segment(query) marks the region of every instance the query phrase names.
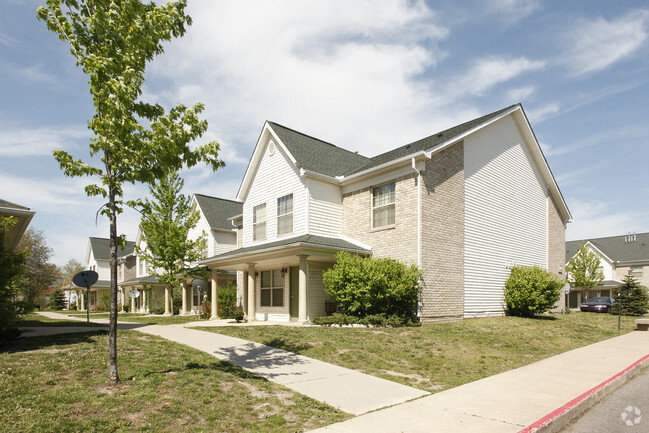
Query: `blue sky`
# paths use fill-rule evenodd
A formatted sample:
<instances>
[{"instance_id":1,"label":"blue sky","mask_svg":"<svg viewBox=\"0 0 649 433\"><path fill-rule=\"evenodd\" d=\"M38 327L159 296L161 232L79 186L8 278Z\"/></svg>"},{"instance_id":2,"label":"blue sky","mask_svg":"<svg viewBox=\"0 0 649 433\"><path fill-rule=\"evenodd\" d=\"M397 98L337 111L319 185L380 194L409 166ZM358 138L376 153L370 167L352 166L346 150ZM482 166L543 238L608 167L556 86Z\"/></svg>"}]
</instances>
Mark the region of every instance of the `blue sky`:
<instances>
[{"instance_id":1,"label":"blue sky","mask_svg":"<svg viewBox=\"0 0 649 433\"><path fill-rule=\"evenodd\" d=\"M184 172L186 194L195 192L233 199L264 121L269 119L370 157L475 117L521 102L574 218L567 231L567 240L649 231L649 5L644 1L599 1L577 2L521 0L457 1L227 1L189 0L188 12L195 22L185 36L166 45L166 53L149 64L142 99L166 106L204 102L209 129L204 139L219 140L227 167L215 173L201 167ZM95 218L102 200L87 198L82 189L89 179L65 178L51 154L54 149L64 149L87 161L89 133L85 125L94 113L86 79L69 52L69 48L35 18L39 0L0 0L0 197L36 210L31 226L44 231L58 265L73 257L84 262L88 236L108 237L106 217ZM128 210L118 219L119 231L134 240L137 230L137 213ZM145 186L126 187L128 199L146 195Z\"/></svg>"}]
</instances>

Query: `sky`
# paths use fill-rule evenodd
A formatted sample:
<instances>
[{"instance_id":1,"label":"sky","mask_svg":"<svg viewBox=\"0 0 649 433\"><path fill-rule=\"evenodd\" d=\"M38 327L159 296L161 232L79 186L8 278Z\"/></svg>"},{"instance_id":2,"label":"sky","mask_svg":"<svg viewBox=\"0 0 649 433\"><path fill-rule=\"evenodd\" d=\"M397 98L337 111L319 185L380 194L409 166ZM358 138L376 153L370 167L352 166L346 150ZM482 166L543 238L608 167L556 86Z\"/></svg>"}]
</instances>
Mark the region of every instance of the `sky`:
<instances>
[{"instance_id":1,"label":"sky","mask_svg":"<svg viewBox=\"0 0 649 433\"><path fill-rule=\"evenodd\" d=\"M187 12L194 20L184 37L165 44L165 52L148 64L141 100L163 105L167 110L177 104L205 103L203 117L210 127L199 143L218 140L226 167L215 172L203 166L183 171L186 194L198 193L234 199L264 122L268 119L366 156L375 155L513 104L521 103L574 219L565 232L567 240L649 232L649 4L645 1L588 1L492 0L488 1L320 0L249 0L233 1L189 0ZM87 122L94 113L86 77L70 55L69 46L36 19L36 10L45 0L0 0L0 197L36 211L30 227L43 231L58 266L74 258L84 263L89 236L108 237L108 220L97 213L104 200L86 197L83 188L94 179L65 177L51 153L61 148L91 164L99 163L89 157ZM118 231L135 240L139 214L128 209L118 218ZM127 200L145 196L148 188L139 184L125 187Z\"/></svg>"}]
</instances>

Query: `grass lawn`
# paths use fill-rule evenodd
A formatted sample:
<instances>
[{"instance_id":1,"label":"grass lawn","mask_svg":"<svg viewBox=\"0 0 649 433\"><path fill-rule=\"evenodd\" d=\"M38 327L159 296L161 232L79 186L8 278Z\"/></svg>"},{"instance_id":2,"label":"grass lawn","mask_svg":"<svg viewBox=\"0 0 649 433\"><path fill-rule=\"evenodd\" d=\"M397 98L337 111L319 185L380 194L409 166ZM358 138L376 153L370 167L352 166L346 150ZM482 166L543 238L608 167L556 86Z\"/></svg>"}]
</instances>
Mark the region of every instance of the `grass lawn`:
<instances>
[{"instance_id":1,"label":"grass lawn","mask_svg":"<svg viewBox=\"0 0 649 433\"><path fill-rule=\"evenodd\" d=\"M184 316L163 316L149 315L138 313L118 313L118 320L139 323L155 325L183 324L198 321L198 317L196 315ZM90 312L90 319L109 319L111 313L105 312ZM79 312L57 311L55 312L77 318L86 318L86 312ZM17 326L40 326L38 325L23 325L21 324ZM34 315L41 318L43 316Z\"/></svg>"},{"instance_id":2,"label":"grass lawn","mask_svg":"<svg viewBox=\"0 0 649 433\"><path fill-rule=\"evenodd\" d=\"M220 333L262 343L432 392L437 392L525 365L559 353L619 335L617 329L618 317L607 314L573 312L565 315L551 315L530 319L511 317L497 317L474 319L448 324L439 324L408 328L360 328L292 327L280 326L199 328L205 331ZM622 317L622 334L635 329L633 317Z\"/></svg>"},{"instance_id":3,"label":"grass lawn","mask_svg":"<svg viewBox=\"0 0 649 433\"><path fill-rule=\"evenodd\" d=\"M86 326L86 321L52 319L35 313L31 313L21 316L17 321L15 327L50 327L73 326ZM90 323L89 326L106 326L104 325Z\"/></svg>"},{"instance_id":4,"label":"grass lawn","mask_svg":"<svg viewBox=\"0 0 649 433\"><path fill-rule=\"evenodd\" d=\"M222 432L293 432L311 429L346 419L348 415L188 347L134 331L118 331L118 364L121 383L110 387L107 382L108 337L104 330L89 334L70 334L44 338L25 338L14 341L0 350L0 421L2 431L23 432L130 432L134 431L179 432L217 431Z\"/></svg>"}]
</instances>

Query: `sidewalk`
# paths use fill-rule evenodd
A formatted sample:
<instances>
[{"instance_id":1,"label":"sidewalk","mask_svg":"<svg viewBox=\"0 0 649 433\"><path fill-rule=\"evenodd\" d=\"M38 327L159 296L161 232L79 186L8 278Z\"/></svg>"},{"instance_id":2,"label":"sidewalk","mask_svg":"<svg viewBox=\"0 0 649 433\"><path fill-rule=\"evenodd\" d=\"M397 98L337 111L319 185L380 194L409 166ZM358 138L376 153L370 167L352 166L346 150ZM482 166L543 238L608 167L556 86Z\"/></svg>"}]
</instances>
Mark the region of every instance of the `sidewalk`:
<instances>
[{"instance_id":1,"label":"sidewalk","mask_svg":"<svg viewBox=\"0 0 649 433\"><path fill-rule=\"evenodd\" d=\"M321 433L366 432L388 433L449 432L517 433L538 431L555 432L608 393L620 386L640 369L649 366L649 332L637 331L557 355L529 365L431 395L423 391L263 345L231 337L184 328L198 324L170 325L145 325L122 322L120 328L134 329L193 347L313 398L358 416L342 423L335 424L313 431ZM107 323L106 319L98 319L94 323Z\"/></svg>"}]
</instances>

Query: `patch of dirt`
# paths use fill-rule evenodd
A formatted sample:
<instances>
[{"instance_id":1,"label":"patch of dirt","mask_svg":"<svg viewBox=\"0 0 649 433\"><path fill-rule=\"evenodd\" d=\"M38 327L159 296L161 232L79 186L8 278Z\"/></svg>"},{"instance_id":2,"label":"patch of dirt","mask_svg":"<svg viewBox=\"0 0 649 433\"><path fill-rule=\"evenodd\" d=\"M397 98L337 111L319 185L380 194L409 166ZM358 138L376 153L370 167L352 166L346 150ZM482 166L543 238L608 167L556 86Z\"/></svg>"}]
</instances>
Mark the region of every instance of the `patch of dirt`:
<instances>
[{"instance_id":1,"label":"patch of dirt","mask_svg":"<svg viewBox=\"0 0 649 433\"><path fill-rule=\"evenodd\" d=\"M418 386L422 384L425 384L426 389L436 390L440 390L444 388L444 385L431 383L430 379L414 373L408 374L403 373L389 370L381 370L382 373L389 375L408 379L413 381L413 386Z\"/></svg>"},{"instance_id":2,"label":"patch of dirt","mask_svg":"<svg viewBox=\"0 0 649 433\"><path fill-rule=\"evenodd\" d=\"M137 412L133 413L126 413L121 416L133 424L134 428L142 425L146 422L147 416L144 412Z\"/></svg>"},{"instance_id":3,"label":"patch of dirt","mask_svg":"<svg viewBox=\"0 0 649 433\"><path fill-rule=\"evenodd\" d=\"M253 385L245 382L237 381L240 384L247 389L249 395L256 398L264 398L268 397L268 393L265 392Z\"/></svg>"},{"instance_id":4,"label":"patch of dirt","mask_svg":"<svg viewBox=\"0 0 649 433\"><path fill-rule=\"evenodd\" d=\"M112 395L117 392L125 390L131 388L131 384L119 383L117 384L105 384L95 387L95 391L103 394Z\"/></svg>"},{"instance_id":5,"label":"patch of dirt","mask_svg":"<svg viewBox=\"0 0 649 433\"><path fill-rule=\"evenodd\" d=\"M59 349L54 348L50 349L38 349L30 351L30 353L35 353L54 354L63 352L67 352L71 349Z\"/></svg>"}]
</instances>

